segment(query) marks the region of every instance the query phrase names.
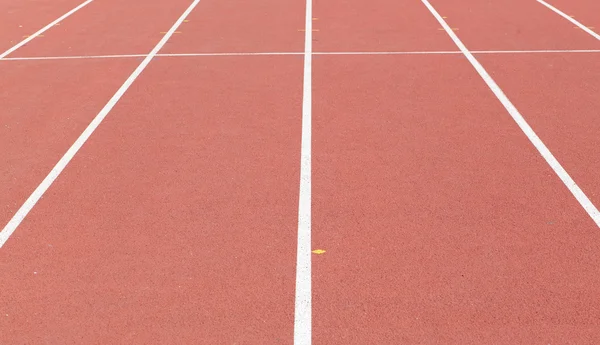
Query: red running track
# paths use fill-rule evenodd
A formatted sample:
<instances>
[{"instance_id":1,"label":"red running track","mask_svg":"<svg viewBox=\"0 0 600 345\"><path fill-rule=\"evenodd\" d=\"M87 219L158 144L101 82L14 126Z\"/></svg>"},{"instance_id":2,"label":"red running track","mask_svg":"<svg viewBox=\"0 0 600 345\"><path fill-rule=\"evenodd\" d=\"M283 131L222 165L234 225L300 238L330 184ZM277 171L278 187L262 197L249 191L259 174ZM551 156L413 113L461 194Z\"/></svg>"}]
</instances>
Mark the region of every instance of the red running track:
<instances>
[{"instance_id":1,"label":"red running track","mask_svg":"<svg viewBox=\"0 0 600 345\"><path fill-rule=\"evenodd\" d=\"M292 336L297 202L298 160L295 153L299 151L302 57L282 57L178 59L157 58L133 86L1 251L1 281L10 283L2 288L1 330L0 343L69 343L150 342L207 343L289 343ZM111 28L94 31L97 50L89 47L90 27L99 27L106 15L96 14L100 21L91 24L95 14L89 13L81 32L69 30L70 45L106 54L104 39L112 37ZM37 55L77 53L64 51L63 39L38 45ZM119 63L134 67L140 60L78 60L84 63ZM119 35L116 44L131 45L130 35ZM72 88L54 88L69 95L83 90ZM90 69L88 80L108 72ZM31 124L15 135L28 131L45 133ZM108 25L119 28L119 16ZM33 63L37 61L6 61L12 64ZM94 106L96 112L83 112L92 118L101 106ZM11 200L23 200L22 195L11 195ZM35 147L25 147L26 154L35 151ZM127 74L111 78L123 81ZM57 98L53 102L64 105L65 101Z\"/></svg>"},{"instance_id":2,"label":"red running track","mask_svg":"<svg viewBox=\"0 0 600 345\"><path fill-rule=\"evenodd\" d=\"M600 49L600 42L534 0L528 1L512 0L500 1L452 0L448 1L438 0L432 0L431 3L441 15L447 17L446 21L456 32L467 47L472 50L531 50Z\"/></svg>"},{"instance_id":3,"label":"red running track","mask_svg":"<svg viewBox=\"0 0 600 345\"><path fill-rule=\"evenodd\" d=\"M60 61L0 61L0 72L3 81L0 85L0 102L2 106L0 110L0 140L0 164L3 168L0 177L0 221L5 225L30 194L43 179L117 89L138 62L133 60L62 60ZM19 238L22 232L18 231L14 237Z\"/></svg>"},{"instance_id":4,"label":"red running track","mask_svg":"<svg viewBox=\"0 0 600 345\"><path fill-rule=\"evenodd\" d=\"M593 343L600 339L600 305L596 299L600 289L596 271L599 261L598 229L539 155L473 69L462 57L316 57L314 63L314 201L313 245L327 250L327 254L314 260L314 343L473 344ZM469 48L476 49L595 49L598 43L537 3L489 3L473 2L439 2L439 9ZM514 73L512 65L500 55L481 58L484 63L492 59L505 69L500 87L506 85L510 95L521 91L519 100L543 92L534 72ZM588 59L577 57L578 67L552 76L555 83L542 83L549 89L559 81L576 84L585 69L592 72L596 63L580 64ZM589 92L569 98L564 88L562 99L569 99L592 111L595 83ZM594 137L580 125L569 128L577 133L577 141L594 147ZM588 170L584 184L594 190L592 170ZM406 48L401 41L394 50L421 50L418 46ZM571 143L564 148L571 154L582 148ZM530 111L544 107L530 105L522 110L526 117ZM578 176L583 176L587 163L579 163ZM388 5L386 12L399 12L398 5ZM526 86L515 91L516 81L523 81Z\"/></svg>"},{"instance_id":5,"label":"red running track","mask_svg":"<svg viewBox=\"0 0 600 345\"><path fill-rule=\"evenodd\" d=\"M119 60L68 60L28 61L3 61L0 66L4 81L0 86L0 98L3 106L0 110L0 118L6 125L1 128L0 144L5 148L0 154L0 162L9 168L0 177L0 217L5 224L35 188L139 63L141 59ZM169 6L184 11L176 2L162 5L162 11L154 11L154 16L158 16L157 21L149 21L149 17L115 17L106 23L102 6L108 2L94 1L68 18L58 26L49 29L42 38L37 38L8 57L28 56L27 51L38 49L42 56L54 55L83 54L82 50L68 51L63 49L66 41L72 47L87 47L94 42L101 48L95 52L102 52L102 47L110 43L124 46L133 45L148 53L161 36L154 34L154 40L141 40L123 30L126 25L135 26L137 21L149 34L168 29L180 14L166 11ZM111 6L127 14L124 8L134 6L113 2ZM83 27L84 34L77 30L77 26L71 27L71 22L86 23ZM147 22L154 23L153 29Z\"/></svg>"},{"instance_id":6,"label":"red running track","mask_svg":"<svg viewBox=\"0 0 600 345\"><path fill-rule=\"evenodd\" d=\"M600 170L600 159L597 155L597 149L600 145L600 140L596 134L600 131L600 120L596 114L600 106L598 95L600 91L600 53L555 53L550 54L480 55L479 59L547 145L570 174L596 205L600 203L600 178L596 172ZM534 1L531 15L521 16L521 7L510 15L514 22L519 17L519 25L530 22L531 18L547 17L547 26L557 28L553 32L545 31L549 40L552 36L556 46L566 47L585 38L589 42L578 47L585 49L600 49L600 41L581 30L565 19ZM495 12L474 14L462 21L454 20L461 26L474 22L488 22L494 18L507 19ZM540 40L539 34L534 32L510 37L510 41L518 45L526 46ZM474 46L478 43L473 36L480 34L481 30L474 29L470 31L462 30L460 34L467 46ZM581 9L577 14L592 11L595 5L590 1L586 11L581 10L586 1L571 7ZM465 12L472 6L471 2L463 2L462 6L457 6L454 10ZM549 2L563 11L572 14L561 2ZM486 45L483 49L491 49L491 45ZM530 25L539 24L537 20ZM575 15L576 19L581 19L579 15Z\"/></svg>"},{"instance_id":7,"label":"red running track","mask_svg":"<svg viewBox=\"0 0 600 345\"><path fill-rule=\"evenodd\" d=\"M498 344L597 343L600 339L598 229L461 54L405 56L313 56L313 248L327 251L313 257L313 341L317 344ZM302 56L249 56L156 57L0 251L0 343L124 343L291 344L293 336L302 86ZM1 86L2 164L0 199L5 223L140 61L138 57L100 60L0 61ZM597 202L595 97L598 89L595 55L477 55L480 60L592 200ZM258 3L203 0L162 50L169 53L300 52L304 49L304 4L269 0ZM190 2L126 2L96 1L11 56L141 54L148 53ZM420 2L329 3L314 1L314 51L444 51L457 49ZM534 1L487 4L475 1L432 2L470 49L598 49L598 42Z\"/></svg>"},{"instance_id":8,"label":"red running track","mask_svg":"<svg viewBox=\"0 0 600 345\"><path fill-rule=\"evenodd\" d=\"M346 51L350 52L373 51L381 52L411 50L421 51L442 50L457 50L448 38L444 31L438 30L440 28L435 19L424 6L417 2L403 1L392 2L385 0L359 1L329 0L315 0L313 14L314 19L313 26L314 30L313 37L314 51Z\"/></svg>"},{"instance_id":9,"label":"red running track","mask_svg":"<svg viewBox=\"0 0 600 345\"><path fill-rule=\"evenodd\" d=\"M522 110L529 122L571 175L596 205L600 204L600 177L597 173L600 169L600 158L597 153L600 146L600 119L597 114L600 107L600 53L572 55L556 54L542 56L524 55L499 57L495 56L482 56L481 60L518 108Z\"/></svg>"},{"instance_id":10,"label":"red running track","mask_svg":"<svg viewBox=\"0 0 600 345\"><path fill-rule=\"evenodd\" d=\"M164 53L195 53L268 52L296 52L303 51L304 43L304 9L305 5L303 1L279 0L263 0L258 2L250 3L237 0L201 0L195 11L190 14L187 21L164 49Z\"/></svg>"},{"instance_id":11,"label":"red running track","mask_svg":"<svg viewBox=\"0 0 600 345\"><path fill-rule=\"evenodd\" d=\"M162 37L189 4L188 0L147 1L95 0L84 8L63 21L60 26L55 27L45 33L43 37L35 39L26 46L14 53L10 57L92 55L133 54L147 54Z\"/></svg>"},{"instance_id":12,"label":"red running track","mask_svg":"<svg viewBox=\"0 0 600 345\"><path fill-rule=\"evenodd\" d=\"M591 27L596 33L600 32L600 16L597 15L600 13L600 2L592 0L577 1L563 0L553 0L547 2L561 10L563 12L577 20L587 27Z\"/></svg>"},{"instance_id":13,"label":"red running track","mask_svg":"<svg viewBox=\"0 0 600 345\"><path fill-rule=\"evenodd\" d=\"M262 57L251 60L234 59L178 60L176 68L170 59L158 61L141 78L67 169L62 177L21 226L17 237L3 248L0 260L5 263L0 280L14 282L2 292L10 300L3 304L3 329L10 329L0 341L111 343L196 343L288 343L292 335L298 168L299 125L301 65L294 56L286 59ZM286 88L290 75L296 75L296 88ZM267 104L262 101L268 94L274 99Z\"/></svg>"},{"instance_id":14,"label":"red running track","mask_svg":"<svg viewBox=\"0 0 600 345\"><path fill-rule=\"evenodd\" d=\"M600 307L596 298L600 289L596 268L600 262L598 229L527 140L465 60L460 57L344 57L343 63L331 57L315 58L314 201L313 244L328 251L314 260L314 343L455 344L510 344L583 342L600 337L600 332L593 326L600 315Z\"/></svg>"},{"instance_id":15,"label":"red running track","mask_svg":"<svg viewBox=\"0 0 600 345\"><path fill-rule=\"evenodd\" d=\"M0 0L0 54L12 47L24 39L24 37L32 34L77 6L84 1L76 0L22 0L18 1L6 0Z\"/></svg>"}]
</instances>

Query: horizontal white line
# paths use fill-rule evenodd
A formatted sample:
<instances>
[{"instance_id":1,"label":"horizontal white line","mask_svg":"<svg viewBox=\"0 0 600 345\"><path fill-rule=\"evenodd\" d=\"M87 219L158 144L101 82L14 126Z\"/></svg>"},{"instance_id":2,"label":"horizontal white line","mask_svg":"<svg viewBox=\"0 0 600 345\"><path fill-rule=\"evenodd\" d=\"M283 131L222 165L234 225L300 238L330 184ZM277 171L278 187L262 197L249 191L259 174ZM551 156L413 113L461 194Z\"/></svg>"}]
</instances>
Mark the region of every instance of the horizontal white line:
<instances>
[{"instance_id":1,"label":"horizontal white line","mask_svg":"<svg viewBox=\"0 0 600 345\"><path fill-rule=\"evenodd\" d=\"M278 56L295 55L302 56L305 52L225 52L221 53L169 53L157 54L156 57L192 57L215 56ZM313 52L312 55L460 55L462 51L388 51L376 52L378 51L362 52L358 51L356 52ZM5 58L0 61L17 61L40 60L61 60L84 59L100 59L123 58L145 58L148 54L125 54L121 55L95 55L63 56L22 57ZM472 54L540 54L544 53L548 54L565 53L600 53L600 49L592 49L588 50L487 50L471 51Z\"/></svg>"},{"instance_id":2,"label":"horizontal white line","mask_svg":"<svg viewBox=\"0 0 600 345\"><path fill-rule=\"evenodd\" d=\"M2 59L2 61L17 61L40 60L60 60L83 59L100 59L123 58L145 58L147 54L125 54L121 55L89 55L67 56L53 56L31 57L15 57ZM304 52L250 52L230 53L224 52L226 53L175 53L171 54L167 53L161 54L157 54L156 57L190 57L213 56L266 56L289 55L296 55L303 56Z\"/></svg>"},{"instance_id":3,"label":"horizontal white line","mask_svg":"<svg viewBox=\"0 0 600 345\"><path fill-rule=\"evenodd\" d=\"M460 51L385 51L379 52L375 51L369 52L360 52L313 52L313 55L426 55L449 54L460 54Z\"/></svg>"},{"instance_id":4,"label":"horizontal white line","mask_svg":"<svg viewBox=\"0 0 600 345\"><path fill-rule=\"evenodd\" d=\"M513 54L546 53L600 53L600 49L591 49L589 50L505 50L507 51L500 50L496 50L478 51L474 50L470 52L473 54Z\"/></svg>"},{"instance_id":5,"label":"horizontal white line","mask_svg":"<svg viewBox=\"0 0 600 345\"><path fill-rule=\"evenodd\" d=\"M53 56L31 57L19 57L5 58L0 61L20 61L41 60L62 60L85 59L99 59L122 58L133 58L137 57L141 58L145 58L148 54L126 54L122 55L100 55L78 56Z\"/></svg>"},{"instance_id":6,"label":"horizontal white line","mask_svg":"<svg viewBox=\"0 0 600 345\"><path fill-rule=\"evenodd\" d=\"M304 52L226 52L222 53L180 53L164 54L160 54L157 56L168 57L185 57L206 56L261 56L284 55L300 55L300 56L304 55Z\"/></svg>"},{"instance_id":7,"label":"horizontal white line","mask_svg":"<svg viewBox=\"0 0 600 345\"><path fill-rule=\"evenodd\" d=\"M462 51L390 51L386 52L313 52L313 55L427 55L462 54ZM482 50L476 51L478 50L471 51L472 54L517 54L540 53L600 53L600 48L595 50Z\"/></svg>"},{"instance_id":8,"label":"horizontal white line","mask_svg":"<svg viewBox=\"0 0 600 345\"><path fill-rule=\"evenodd\" d=\"M458 54L462 54L462 51L389 51L387 52L313 52L313 55L415 55ZM600 53L600 48L595 50L482 50L476 51L478 50L471 51L472 54L516 54L539 53Z\"/></svg>"}]
</instances>

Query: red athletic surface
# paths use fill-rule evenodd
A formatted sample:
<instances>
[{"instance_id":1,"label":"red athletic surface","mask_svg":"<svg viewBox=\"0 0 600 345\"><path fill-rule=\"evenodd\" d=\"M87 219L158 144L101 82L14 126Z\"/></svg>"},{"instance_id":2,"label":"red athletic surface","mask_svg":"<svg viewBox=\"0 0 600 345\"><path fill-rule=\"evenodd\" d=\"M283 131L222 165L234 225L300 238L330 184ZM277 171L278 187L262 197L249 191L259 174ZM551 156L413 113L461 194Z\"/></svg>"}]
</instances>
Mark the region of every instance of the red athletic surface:
<instances>
[{"instance_id":1,"label":"red athletic surface","mask_svg":"<svg viewBox=\"0 0 600 345\"><path fill-rule=\"evenodd\" d=\"M466 0L430 0L431 3L441 15L447 17L446 21L453 28L458 29L456 32L467 47L472 50L522 50L545 49L600 49L600 42L581 30L575 28L575 25L548 9L534 0L514 0L492 1Z\"/></svg>"},{"instance_id":2,"label":"red athletic surface","mask_svg":"<svg viewBox=\"0 0 600 345\"><path fill-rule=\"evenodd\" d=\"M600 145L600 119L599 115L600 103L600 53L591 55L576 55L567 57L563 55L531 56L513 56L501 58L489 56L481 57L481 61L487 66L488 70L519 109L525 114L528 121L536 130L538 134L588 196L597 206L600 202L600 159L598 152Z\"/></svg>"},{"instance_id":3,"label":"red athletic surface","mask_svg":"<svg viewBox=\"0 0 600 345\"><path fill-rule=\"evenodd\" d=\"M37 31L83 2L78 0L21 0L17 1L11 0L0 0L0 53L2 53L23 40L25 36L31 35Z\"/></svg>"},{"instance_id":4,"label":"red athletic surface","mask_svg":"<svg viewBox=\"0 0 600 345\"><path fill-rule=\"evenodd\" d=\"M138 60L114 60L38 61L0 61L0 74L2 78L0 85L0 146L0 165L2 169L0 176L0 221L4 226L21 205L109 99L138 62ZM15 238L19 238L22 232L15 233Z\"/></svg>"},{"instance_id":5,"label":"red athletic surface","mask_svg":"<svg viewBox=\"0 0 600 345\"><path fill-rule=\"evenodd\" d=\"M236 0L201 0L195 11L188 17L188 22L184 23L165 48L164 53L213 53L236 52L298 52L304 50L304 13L305 5L303 1L281 0L262 0L258 2L248 2Z\"/></svg>"},{"instance_id":6,"label":"red athletic surface","mask_svg":"<svg viewBox=\"0 0 600 345\"><path fill-rule=\"evenodd\" d=\"M596 273L600 260L597 228L523 135L463 57L319 57L314 62L315 84L313 246L328 250L326 254L314 258L314 344L381 344L514 344L582 342L591 339L600 339L600 328L594 326L600 316L600 305L596 298L600 292L600 278Z\"/></svg>"},{"instance_id":7,"label":"red athletic surface","mask_svg":"<svg viewBox=\"0 0 600 345\"><path fill-rule=\"evenodd\" d=\"M579 1L565 0L552 0L551 4L567 14L573 17L585 26L592 27L595 32L598 33L600 28L600 2L592 0Z\"/></svg>"},{"instance_id":8,"label":"red athletic surface","mask_svg":"<svg viewBox=\"0 0 600 345\"><path fill-rule=\"evenodd\" d=\"M373 0L369 1L322 0L314 0L313 5L313 29L318 31L313 32L314 51L360 51L437 50L457 50L444 31L437 30L441 27L424 6L418 2L404 1Z\"/></svg>"},{"instance_id":9,"label":"red athletic surface","mask_svg":"<svg viewBox=\"0 0 600 345\"><path fill-rule=\"evenodd\" d=\"M326 252L312 257L313 343L319 344L600 344L600 230L542 158L463 55L313 55L312 118L312 247ZM303 55L155 57L0 251L0 344L293 344L295 278L302 105ZM142 58L0 62L0 220L4 225L133 70ZM477 57L593 203L600 204L598 95L600 91L598 53L477 54ZM314 52L454 51L458 49L420 1L313 1ZM161 52L172 53L303 52L305 2L202 0ZM192 1L96 0L10 57L148 53ZM535 1L430 1L470 49L600 49L600 42ZM23 34L13 26L22 20L37 30L78 4L71 1L0 2L0 26L0 47L10 48ZM597 5L588 0L573 4L565 0L550 2L593 27Z\"/></svg>"},{"instance_id":10,"label":"red athletic surface","mask_svg":"<svg viewBox=\"0 0 600 345\"><path fill-rule=\"evenodd\" d=\"M36 38L25 47L14 53L11 57L26 56L100 55L109 54L147 54L179 17L189 4L188 0L148 1L96 0L65 20L59 25L46 32L43 37Z\"/></svg>"},{"instance_id":11,"label":"red athletic surface","mask_svg":"<svg viewBox=\"0 0 600 345\"><path fill-rule=\"evenodd\" d=\"M41 343L193 343L200 339L202 343L288 343L292 333L298 172L299 128L301 65L297 57L279 58L260 57L244 61L236 57L227 59L179 60L176 67L167 59L155 62L154 68L143 75L69 167L19 229L19 233L0 252L0 261L5 263L0 275L0 281L15 282L2 289L4 295L1 343ZM283 87L294 74L297 87ZM219 80L218 84L195 82L204 79ZM267 104L261 100L268 95L274 99Z\"/></svg>"}]
</instances>

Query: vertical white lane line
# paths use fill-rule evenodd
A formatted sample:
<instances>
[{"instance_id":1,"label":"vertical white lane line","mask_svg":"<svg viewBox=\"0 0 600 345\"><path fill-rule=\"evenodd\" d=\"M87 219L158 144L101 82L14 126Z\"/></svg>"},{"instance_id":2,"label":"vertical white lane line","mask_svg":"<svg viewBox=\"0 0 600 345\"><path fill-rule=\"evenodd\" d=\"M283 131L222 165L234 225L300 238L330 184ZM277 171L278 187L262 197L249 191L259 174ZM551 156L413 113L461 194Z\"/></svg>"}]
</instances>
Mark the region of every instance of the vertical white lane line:
<instances>
[{"instance_id":1,"label":"vertical white lane line","mask_svg":"<svg viewBox=\"0 0 600 345\"><path fill-rule=\"evenodd\" d=\"M441 16L433 7L428 0L421 0L444 29L456 45L482 78L494 94L538 151L592 219L600 228L600 213L598 210L562 166L542 141L493 79L484 68L466 47Z\"/></svg>"},{"instance_id":2,"label":"vertical white lane line","mask_svg":"<svg viewBox=\"0 0 600 345\"><path fill-rule=\"evenodd\" d=\"M2 59L15 51L32 40L40 35L55 25L59 23L65 19L81 9L93 1L94 0L87 0L55 20L36 32L20 42L6 51L0 54L0 59Z\"/></svg>"},{"instance_id":3,"label":"vertical white lane line","mask_svg":"<svg viewBox=\"0 0 600 345\"><path fill-rule=\"evenodd\" d=\"M19 209L0 233L0 246L1 248L27 215L69 163L121 98L128 89L162 48L177 29L201 0L195 0L187 9L134 71L116 92L104 107L100 111L88 126L76 140L44 179Z\"/></svg>"},{"instance_id":4,"label":"vertical white lane line","mask_svg":"<svg viewBox=\"0 0 600 345\"><path fill-rule=\"evenodd\" d=\"M296 280L295 303L294 338L294 345L310 345L312 340L312 304L311 259L311 169L312 91L312 0L306 0L305 37L303 89L301 150L298 221Z\"/></svg>"},{"instance_id":5,"label":"vertical white lane line","mask_svg":"<svg viewBox=\"0 0 600 345\"><path fill-rule=\"evenodd\" d=\"M555 7L546 2L542 0L537 0L537 2L538 2L559 15L566 19L584 31L598 40L600 40L600 35L598 34L581 23L573 18L569 16Z\"/></svg>"}]
</instances>

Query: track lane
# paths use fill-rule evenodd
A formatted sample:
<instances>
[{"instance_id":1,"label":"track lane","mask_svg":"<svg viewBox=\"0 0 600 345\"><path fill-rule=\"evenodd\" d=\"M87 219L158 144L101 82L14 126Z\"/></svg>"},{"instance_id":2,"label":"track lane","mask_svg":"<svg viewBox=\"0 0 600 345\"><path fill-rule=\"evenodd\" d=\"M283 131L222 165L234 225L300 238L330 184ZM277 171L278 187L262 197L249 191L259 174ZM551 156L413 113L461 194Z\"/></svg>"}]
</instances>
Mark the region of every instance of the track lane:
<instances>
[{"instance_id":1,"label":"track lane","mask_svg":"<svg viewBox=\"0 0 600 345\"><path fill-rule=\"evenodd\" d=\"M529 56L482 56L481 60L506 93L526 115L528 121L595 205L600 205L600 178L595 172L600 170L600 160L597 156L597 149L600 145L600 141L597 134L600 130L600 121L597 115L600 104L598 97L600 90L600 64L597 57L590 55L582 55L561 54L559 55Z\"/></svg>"},{"instance_id":2,"label":"track lane","mask_svg":"<svg viewBox=\"0 0 600 345\"><path fill-rule=\"evenodd\" d=\"M599 71L600 66L595 55L562 53L555 54L479 55L479 59L508 96L516 101L515 105L564 167L596 206L600 205L600 191L597 186L600 181L592 171L596 171L600 164L600 160L595 158L596 147L600 144L595 133L600 129L595 110L600 105L597 95L600 90ZM517 40L521 42L537 42L551 39L555 46L566 46L573 43L572 32L579 32L578 37L584 36L600 45L600 42L541 4L535 2L536 12L550 14L555 22L569 25L557 25L554 30L544 34L534 31L524 31ZM493 21L495 14L479 12L472 15L471 19L473 23ZM510 6L515 14L530 12L530 2ZM475 6L475 2L463 2L462 10ZM458 33L461 39L465 41L469 38L465 31ZM594 7L584 2L580 6ZM493 41L489 44L498 44Z\"/></svg>"},{"instance_id":3,"label":"track lane","mask_svg":"<svg viewBox=\"0 0 600 345\"><path fill-rule=\"evenodd\" d=\"M430 2L441 15L447 17L446 21L453 28L458 29L457 33L465 45L471 50L521 50L544 49L600 49L600 42L591 37L584 32L535 1L527 1L511 0L499 2L470 0L464 1L457 0L445 1L435 0Z\"/></svg>"},{"instance_id":4,"label":"track lane","mask_svg":"<svg viewBox=\"0 0 600 345\"><path fill-rule=\"evenodd\" d=\"M304 2L287 0L266 0L250 3L241 3L236 0L202 0L198 6L198 10L191 14L188 22L181 27L180 34L174 36L170 43L165 49L165 53L205 53L250 52L303 52Z\"/></svg>"},{"instance_id":5,"label":"track lane","mask_svg":"<svg viewBox=\"0 0 600 345\"><path fill-rule=\"evenodd\" d=\"M75 140L138 63L138 59L124 60L33 61L0 61L0 74L4 80L0 87L0 146L4 148L0 152L0 221L4 226L15 213L30 194Z\"/></svg>"},{"instance_id":6,"label":"track lane","mask_svg":"<svg viewBox=\"0 0 600 345\"><path fill-rule=\"evenodd\" d=\"M435 19L429 17L426 8L407 1L390 2L386 0L377 0L362 2L355 1L350 3L342 0L315 0L313 14L316 19L313 24L314 29L318 30L313 33L315 52L324 51L409 51L456 50L443 31L439 31Z\"/></svg>"},{"instance_id":7,"label":"track lane","mask_svg":"<svg viewBox=\"0 0 600 345\"><path fill-rule=\"evenodd\" d=\"M2 176L4 192L0 200L2 204L1 219L6 223L42 180L140 62L141 58L112 60L0 61L0 68L6 76L2 95L5 105L0 113L6 134L1 139L7 149L0 156L7 163ZM167 30L184 10L179 11L179 2L156 3L143 9L154 9L151 13L142 9L141 13L157 16L155 21L149 20L153 17L137 17L133 20L128 16L136 4L105 1L99 3L95 2L88 4L85 8L64 20L61 25L47 31L42 43L36 39L10 56L15 57L37 53L41 55L53 55L63 51L64 44L80 43L92 51L94 46L100 51L112 42L118 47L123 44L131 44L134 40L148 51L163 37L159 34L151 44L147 38L137 39L131 35L140 34L139 30L122 31L114 42L105 40L108 33L114 33L125 26L136 26L137 22L143 30ZM106 21L104 16L110 16L112 20ZM178 9L179 13L174 14L173 9ZM118 12L125 17L115 16ZM99 30L90 31L91 27Z\"/></svg>"},{"instance_id":8,"label":"track lane","mask_svg":"<svg viewBox=\"0 0 600 345\"><path fill-rule=\"evenodd\" d=\"M557 0L545 1L563 12L571 16L585 26L590 27L597 33L600 32L600 16L597 15L600 13L600 3L596 1L579 1Z\"/></svg>"},{"instance_id":9,"label":"track lane","mask_svg":"<svg viewBox=\"0 0 600 345\"><path fill-rule=\"evenodd\" d=\"M0 54L23 40L27 36L32 34L83 2L78 0L35 0L18 1L2 0L0 3Z\"/></svg>"},{"instance_id":10,"label":"track lane","mask_svg":"<svg viewBox=\"0 0 600 345\"><path fill-rule=\"evenodd\" d=\"M594 299L600 289L594 270L599 261L597 228L467 62L460 56L317 56L314 61L313 246L327 251L313 260L314 342L326 344L405 343L479 344L484 343L596 343L600 338L597 322L600 306ZM442 13L470 49L592 49L598 44L584 34L571 34L556 17L537 15L537 4L503 3L448 2L433 5L448 11ZM382 34L371 30L371 42L378 42ZM346 27L353 27L355 20L348 14ZM423 34L425 43L432 40L431 33ZM400 4L389 5L380 11L389 11ZM397 47L411 41L409 34ZM501 23L512 30L497 30Z\"/></svg>"},{"instance_id":11,"label":"track lane","mask_svg":"<svg viewBox=\"0 0 600 345\"><path fill-rule=\"evenodd\" d=\"M26 57L80 55L146 54L151 50L173 23L192 1L188 0L156 1L132 1L105 0L95 1L88 5L84 11L66 19L61 25L51 29L42 38L36 39L26 46L14 53L11 57Z\"/></svg>"},{"instance_id":12,"label":"track lane","mask_svg":"<svg viewBox=\"0 0 600 345\"><path fill-rule=\"evenodd\" d=\"M600 280L594 272L600 262L598 229L468 64L459 56L423 56L334 57L320 56L314 59L313 245L327 252L314 258L314 344L417 343L479 344L484 343L592 343L600 339L596 321L600 315L600 307L595 298L600 291Z\"/></svg>"},{"instance_id":13,"label":"track lane","mask_svg":"<svg viewBox=\"0 0 600 345\"><path fill-rule=\"evenodd\" d=\"M292 338L297 204L297 194L302 64L302 56L276 57L224 57L177 59L158 57L134 85L53 185L3 248L0 258L2 277L9 284L0 296L7 316L0 327L9 329L0 342L121 342L139 343L184 342L211 342L290 343ZM98 22L77 26L79 34L65 36L79 47L89 47L79 37ZM40 46L35 55L59 54L65 44L47 49ZM105 31L93 31L100 51ZM257 33L246 31L249 41ZM205 118L197 119L201 110ZM213 35L204 40L221 38Z\"/></svg>"},{"instance_id":14,"label":"track lane","mask_svg":"<svg viewBox=\"0 0 600 345\"><path fill-rule=\"evenodd\" d=\"M6 282L2 294L2 312L10 316L1 319L2 343L36 342L40 341L102 343L126 341L130 343L290 343L292 338L299 139L302 65L300 57L214 58L181 58L175 66L169 58L159 59L143 74L20 227L17 239L8 242L0 253L0 281Z\"/></svg>"}]
</instances>

